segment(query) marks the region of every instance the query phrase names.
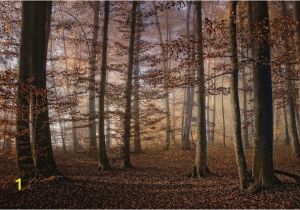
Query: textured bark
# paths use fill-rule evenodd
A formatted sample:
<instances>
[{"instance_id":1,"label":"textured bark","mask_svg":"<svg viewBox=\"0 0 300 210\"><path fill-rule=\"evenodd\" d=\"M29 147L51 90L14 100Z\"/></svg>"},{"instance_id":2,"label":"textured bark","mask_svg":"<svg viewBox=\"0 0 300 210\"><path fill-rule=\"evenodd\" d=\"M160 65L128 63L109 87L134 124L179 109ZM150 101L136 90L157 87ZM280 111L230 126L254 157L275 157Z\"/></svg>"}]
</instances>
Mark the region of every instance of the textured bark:
<instances>
[{"instance_id":1,"label":"textured bark","mask_svg":"<svg viewBox=\"0 0 300 210\"><path fill-rule=\"evenodd\" d=\"M215 139L215 132L216 116L216 94L214 94L213 99L212 117L211 128L210 139L211 137L211 142L214 143ZM214 83L216 86L216 76L214 79ZM215 71L214 73L216 73Z\"/></svg>"},{"instance_id":2,"label":"textured bark","mask_svg":"<svg viewBox=\"0 0 300 210\"><path fill-rule=\"evenodd\" d=\"M105 117L105 111L104 107L105 101L106 76L107 66L107 45L108 33L109 11L109 1L105 1L104 4L104 15L103 32L102 53L101 74L100 90L99 95L99 133L99 162L98 162L100 171L101 170L108 170L111 168L109 162L106 151L105 136L105 123L104 125Z\"/></svg>"},{"instance_id":3,"label":"textured bark","mask_svg":"<svg viewBox=\"0 0 300 210\"><path fill-rule=\"evenodd\" d=\"M123 151L123 168L131 168L132 166L130 156L130 142L131 130L130 126L131 114L131 107L132 85L132 75L133 69L134 53L136 22L136 17L137 1L133 1L132 4L131 19L130 40L128 54L128 65L127 80L125 96L126 98L126 103L124 121L124 127L123 144L124 142Z\"/></svg>"},{"instance_id":4,"label":"textured bark","mask_svg":"<svg viewBox=\"0 0 300 210\"><path fill-rule=\"evenodd\" d=\"M30 42L32 48L31 55L31 71L33 80L32 81L33 90L31 94L31 108L34 127L33 131L34 141L34 146L36 149L36 153L34 157L37 175L48 176L54 175L58 173L53 155L49 120L48 105L46 81L46 70L47 52L50 28L52 6L52 2L27 2L22 5L28 4L27 7L33 7L32 15L34 20L33 25L34 31L31 37L32 42Z\"/></svg>"},{"instance_id":5,"label":"textured bark","mask_svg":"<svg viewBox=\"0 0 300 210\"><path fill-rule=\"evenodd\" d=\"M95 118L96 120L95 103L95 95L96 91L95 82L95 76L97 67L96 66L96 56L98 43L99 31L99 27L100 19L99 21L100 6L100 2L96 0L93 4L94 15L93 32L93 36L92 40L91 51L89 61L89 111L88 109L89 117L88 121L89 127L89 146L90 154L91 158L96 159L97 151L96 123Z\"/></svg>"},{"instance_id":6,"label":"textured bark","mask_svg":"<svg viewBox=\"0 0 300 210\"><path fill-rule=\"evenodd\" d=\"M134 72L133 70L134 77L133 84L134 82L133 89L133 114L134 126L133 124L134 132L134 151L135 153L139 153L142 151L141 147L140 126L140 120L139 93L139 88L140 84L139 79L140 65L139 67L140 51L140 45L141 39L140 41L141 35L140 37L141 32L141 28L142 24L141 17L140 3L138 3L137 8L138 12L137 13L137 18L136 23L137 27L136 40L135 54L134 63Z\"/></svg>"},{"instance_id":7,"label":"textured bark","mask_svg":"<svg viewBox=\"0 0 300 210\"><path fill-rule=\"evenodd\" d=\"M206 123L206 130L207 136L206 134L207 142L209 142L211 140L210 135L210 100L211 98L209 94L207 95L206 110L206 118L207 116ZM211 62L209 58L208 59L208 63L207 72L208 70L207 74L210 75L210 62Z\"/></svg>"},{"instance_id":8,"label":"textured bark","mask_svg":"<svg viewBox=\"0 0 300 210\"><path fill-rule=\"evenodd\" d=\"M110 149L111 147L111 122L109 113L110 109L109 107L109 103L106 103L106 108L105 106L106 111L105 115L106 113L106 142L105 140L106 145L106 149Z\"/></svg>"},{"instance_id":9,"label":"textured bark","mask_svg":"<svg viewBox=\"0 0 300 210\"><path fill-rule=\"evenodd\" d=\"M238 76L239 71L238 67L237 46L237 38L236 15L237 1L230 1L230 28L231 50L231 59L232 73L230 83L231 99L233 118L234 141L235 145L236 160L239 176L240 186L241 190L247 187L247 169L245 157L243 147L241 131L241 123L240 106L239 102L238 83Z\"/></svg>"},{"instance_id":10,"label":"textured bark","mask_svg":"<svg viewBox=\"0 0 300 210\"><path fill-rule=\"evenodd\" d=\"M160 25L156 7L155 2L153 2L153 4L155 12L156 24L158 32L160 44L162 52L163 60L163 67L165 75L165 104L166 122L166 139L165 150L169 150L170 146L171 132L172 131L171 126L170 112L169 99L169 92L168 88L169 78L169 74L167 64L167 53L162 47L164 43L163 40ZM166 15L166 20L168 19ZM167 12L166 10L166 14L167 16Z\"/></svg>"},{"instance_id":11,"label":"textured bark","mask_svg":"<svg viewBox=\"0 0 300 210\"><path fill-rule=\"evenodd\" d=\"M273 167L273 128L272 85L270 59L269 28L268 2L250 2L250 12L253 16L253 21L250 26L251 26L250 30L254 32L251 41L253 56L255 63L253 71L254 91L254 116L255 134L254 145L253 168L252 166L254 186L250 189L255 192L263 188L271 188L278 181L274 174ZM257 38L259 33L259 39Z\"/></svg>"},{"instance_id":12,"label":"textured bark","mask_svg":"<svg viewBox=\"0 0 300 210\"><path fill-rule=\"evenodd\" d=\"M197 51L199 61L198 72L198 101L198 132L196 144L196 148L195 161L192 175L195 177L202 177L206 176L209 172L207 165L206 136L206 131L205 108L205 85L204 64L203 49L202 26L202 5L201 7L202 1L195 2L197 15L198 27L197 26L198 34L198 42Z\"/></svg>"}]
</instances>

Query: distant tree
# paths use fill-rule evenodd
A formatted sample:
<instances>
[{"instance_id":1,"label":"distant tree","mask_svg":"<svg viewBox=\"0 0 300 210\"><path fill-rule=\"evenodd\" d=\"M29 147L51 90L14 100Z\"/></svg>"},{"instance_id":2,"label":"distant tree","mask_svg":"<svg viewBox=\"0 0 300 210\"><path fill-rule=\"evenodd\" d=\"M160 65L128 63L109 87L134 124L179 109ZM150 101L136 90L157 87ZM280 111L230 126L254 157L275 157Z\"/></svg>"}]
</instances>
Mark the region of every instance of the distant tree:
<instances>
[{"instance_id":1,"label":"distant tree","mask_svg":"<svg viewBox=\"0 0 300 210\"><path fill-rule=\"evenodd\" d=\"M128 52L128 68L126 86L125 94L126 100L125 110L124 117L124 121L123 150L123 168L131 168L132 166L130 156L130 147L131 127L130 123L131 119L131 107L132 85L132 75L133 71L134 55L135 37L136 27L136 17L137 1L133 1L132 4L131 18L130 39L129 47Z\"/></svg>"}]
</instances>

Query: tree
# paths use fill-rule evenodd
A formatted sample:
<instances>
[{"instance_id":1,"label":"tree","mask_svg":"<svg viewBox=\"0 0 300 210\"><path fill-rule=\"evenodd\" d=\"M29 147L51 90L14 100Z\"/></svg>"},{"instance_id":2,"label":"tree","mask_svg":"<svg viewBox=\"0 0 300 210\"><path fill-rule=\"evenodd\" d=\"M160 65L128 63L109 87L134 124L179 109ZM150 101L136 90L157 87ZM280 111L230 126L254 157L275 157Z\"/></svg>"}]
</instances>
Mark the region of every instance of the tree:
<instances>
[{"instance_id":1,"label":"tree","mask_svg":"<svg viewBox=\"0 0 300 210\"><path fill-rule=\"evenodd\" d=\"M131 128L130 124L131 116L131 107L132 85L132 74L133 70L134 52L135 41L136 15L137 1L133 1L132 4L131 18L130 39L129 47L128 52L128 67L127 78L125 94L126 100L124 119L124 127L123 144L124 142L123 151L123 168L131 168L132 166L130 156L130 144Z\"/></svg>"},{"instance_id":2,"label":"tree","mask_svg":"<svg viewBox=\"0 0 300 210\"><path fill-rule=\"evenodd\" d=\"M99 19L100 7L100 3L99 1L95 1L93 5L94 14L93 33L93 37L92 41L91 52L89 60L89 66L90 64L89 71L89 140L90 146L89 144L90 154L93 159L97 158L96 157L97 146L96 133L96 123L95 118L96 120L95 103L95 75L97 67L96 66L96 61L97 45L99 33L99 25L100 21Z\"/></svg>"},{"instance_id":3,"label":"tree","mask_svg":"<svg viewBox=\"0 0 300 210\"><path fill-rule=\"evenodd\" d=\"M273 165L273 122L272 95L272 81L271 76L270 55L269 32L268 2L250 2L250 12L253 16L253 21L250 25L250 29L253 33L251 40L253 59L255 62L253 71L254 93L254 124L255 128L254 149L253 164L252 169L253 173L252 176L254 183L251 190L255 192L260 190L263 188L270 188L279 180L274 176Z\"/></svg>"},{"instance_id":4,"label":"tree","mask_svg":"<svg viewBox=\"0 0 300 210\"><path fill-rule=\"evenodd\" d=\"M105 103L105 94L106 80L107 58L107 45L108 33L109 11L109 1L105 1L104 4L104 13L103 34L103 39L102 54L101 75L100 89L99 96L99 149L99 168L102 170L109 170L110 166L108 158L106 153L105 134L105 123L104 125L105 117L105 111L104 107Z\"/></svg>"},{"instance_id":5,"label":"tree","mask_svg":"<svg viewBox=\"0 0 300 210\"><path fill-rule=\"evenodd\" d=\"M21 43L20 56L18 98L17 102L19 109L17 116L17 129L18 135L16 140L17 144L17 157L20 176L27 178L33 176L34 166L36 171L37 175L46 176L54 175L58 173L53 156L49 119L46 80L46 70L47 52L50 29L51 14L52 8L52 2L22 2L22 20ZM31 152L29 130L29 116L31 112L33 123L32 138L33 148L36 150L33 157ZM30 92L30 108L28 97Z\"/></svg>"},{"instance_id":6,"label":"tree","mask_svg":"<svg viewBox=\"0 0 300 210\"><path fill-rule=\"evenodd\" d=\"M205 108L205 85L204 66L203 47L202 24L202 1L197 1L199 2L195 2L197 17L198 24L197 28L198 32L198 42L197 51L199 63L198 70L198 118L197 116L198 122L198 133L196 145L196 150L195 161L192 176L197 177L202 177L206 176L209 172L207 165L206 136L206 131Z\"/></svg>"},{"instance_id":7,"label":"tree","mask_svg":"<svg viewBox=\"0 0 300 210\"><path fill-rule=\"evenodd\" d=\"M234 140L235 144L236 161L238 169L239 176L240 182L240 188L243 189L247 187L247 169L245 157L243 147L241 131L241 123L240 106L239 102L238 83L238 72L239 72L237 52L237 29L236 22L237 18L236 11L237 5L237 1L230 1L230 28L231 50L231 60L232 72L230 84L231 96L231 101L233 117Z\"/></svg>"},{"instance_id":8,"label":"tree","mask_svg":"<svg viewBox=\"0 0 300 210\"><path fill-rule=\"evenodd\" d=\"M137 17L137 23L136 21L137 26L136 41L134 64L134 68L133 75L134 73L134 78L133 83L134 81L133 95L134 97L133 106L134 134L134 152L139 153L142 151L141 147L140 126L140 115L139 88L140 84L139 79L140 68L139 64L141 43L141 27L142 25L140 4L139 2L137 6L138 10Z\"/></svg>"}]
</instances>

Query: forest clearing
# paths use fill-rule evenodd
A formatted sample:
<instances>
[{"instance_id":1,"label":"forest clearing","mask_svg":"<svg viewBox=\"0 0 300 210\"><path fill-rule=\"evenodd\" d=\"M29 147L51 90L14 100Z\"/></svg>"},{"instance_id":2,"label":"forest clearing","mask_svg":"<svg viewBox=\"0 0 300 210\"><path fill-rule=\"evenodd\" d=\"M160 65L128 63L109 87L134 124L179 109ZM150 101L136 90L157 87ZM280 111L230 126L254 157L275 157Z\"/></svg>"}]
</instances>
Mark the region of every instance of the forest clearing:
<instances>
[{"instance_id":1,"label":"forest clearing","mask_svg":"<svg viewBox=\"0 0 300 210\"><path fill-rule=\"evenodd\" d=\"M142 154L133 154L132 159L135 168L131 170L119 168L121 157L115 157L112 163L114 170L101 173L97 170L97 161L90 161L84 153L74 159L68 154L57 154L57 162L59 170L71 180L66 181L58 179L47 178L37 183L33 183L21 192L18 192L15 181L17 177L15 168L1 168L0 195L0 208L104 208L180 208L266 208L279 209L284 208L291 209L300 207L300 185L292 179L285 176L278 176L285 183L272 190L254 194L244 192L239 189L233 149L225 148L217 144L208 146L209 155L207 160L213 169L210 177L203 179L187 178L186 173L191 169L190 165L193 160L193 151L183 151L178 148L167 151L163 151L157 147L145 150ZM275 146L274 159L275 168L300 174L300 162L288 154L290 148L283 146ZM13 158L0 165L13 165L15 160ZM247 160L251 160L251 154L248 150L246 154Z\"/></svg>"}]
</instances>

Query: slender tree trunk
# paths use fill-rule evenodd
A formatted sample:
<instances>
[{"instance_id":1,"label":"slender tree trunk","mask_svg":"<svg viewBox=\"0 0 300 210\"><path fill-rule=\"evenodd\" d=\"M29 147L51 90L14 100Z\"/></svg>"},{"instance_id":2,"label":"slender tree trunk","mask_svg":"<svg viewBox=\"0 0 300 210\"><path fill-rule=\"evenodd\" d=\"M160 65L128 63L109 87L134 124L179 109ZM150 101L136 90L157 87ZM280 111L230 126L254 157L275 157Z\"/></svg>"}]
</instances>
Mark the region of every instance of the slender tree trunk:
<instances>
[{"instance_id":1,"label":"slender tree trunk","mask_svg":"<svg viewBox=\"0 0 300 210\"><path fill-rule=\"evenodd\" d=\"M111 168L109 162L106 151L105 136L105 127L104 123L105 119L105 111L104 107L105 101L106 76L107 62L107 47L108 33L109 11L109 1L105 1L104 4L104 13L103 34L103 39L102 54L101 75L100 89L99 96L99 132L98 130L99 136L99 169L103 171L105 170L109 170Z\"/></svg>"},{"instance_id":2,"label":"slender tree trunk","mask_svg":"<svg viewBox=\"0 0 300 210\"><path fill-rule=\"evenodd\" d=\"M254 90L254 116L255 134L254 145L253 168L252 166L254 184L251 190L255 193L263 188L269 188L279 181L274 175L273 166L273 124L272 91L272 83L271 74L270 57L269 28L268 2L263 1L261 2L251 2L249 3L251 11L250 12L253 16L253 21L250 26L254 36L252 36L251 42L253 57L255 63L253 72ZM259 40L258 37L258 32L259 34Z\"/></svg>"},{"instance_id":3,"label":"slender tree trunk","mask_svg":"<svg viewBox=\"0 0 300 210\"><path fill-rule=\"evenodd\" d=\"M165 103L166 121L166 141L165 150L169 150L170 145L171 133L171 122L170 117L169 98L169 92L168 88L169 82L169 71L167 65L167 53L162 47L163 43L163 40L160 25L158 16L155 3L154 1L153 4L155 12L156 24L158 32L160 43L161 49L162 49L163 63L163 67L165 75ZM167 15L166 18L167 20Z\"/></svg>"},{"instance_id":4,"label":"slender tree trunk","mask_svg":"<svg viewBox=\"0 0 300 210\"><path fill-rule=\"evenodd\" d=\"M238 68L237 45L237 34L236 19L236 15L237 1L230 1L230 27L231 47L231 51L232 55L231 58L232 74L230 83L231 97L232 110L233 116L233 121L234 135L235 145L236 161L239 175L240 185L241 190L247 188L247 169L245 157L243 147L241 131L241 124L240 107L239 103L238 82L238 74L239 70Z\"/></svg>"},{"instance_id":5,"label":"slender tree trunk","mask_svg":"<svg viewBox=\"0 0 300 210\"><path fill-rule=\"evenodd\" d=\"M184 109L186 110L183 119L184 120L183 125L182 132L183 132L182 136L181 145L181 149L186 150L187 150L191 149L189 135L190 137L191 124L192 112L193 100L192 95L192 91L190 86L191 72L190 65L188 65L187 74L186 73L186 78L188 81L187 88L186 86L185 93L186 97L185 98ZM187 38L187 44L189 48L190 46L190 32L189 30L190 20L191 2L188 2L187 9L187 19L186 23L187 33L186 32ZM189 56L188 62L189 62L191 55L190 56L191 52L188 48L188 58Z\"/></svg>"},{"instance_id":6,"label":"slender tree trunk","mask_svg":"<svg viewBox=\"0 0 300 210\"><path fill-rule=\"evenodd\" d=\"M134 78L133 95L134 99L133 104L133 114L134 126L133 124L134 132L134 152L139 153L143 150L141 148L140 127L140 120L139 93L139 85L140 87L139 80L139 70L140 44L140 38L141 28L142 24L141 17L140 3L138 3L137 8L138 12L137 13L137 20L136 25L137 23L136 43L135 51L134 66L134 72L133 70Z\"/></svg>"},{"instance_id":7,"label":"slender tree trunk","mask_svg":"<svg viewBox=\"0 0 300 210\"><path fill-rule=\"evenodd\" d=\"M206 123L206 127L207 133L206 131L207 142L211 141L210 132L210 100L211 98L209 92L207 96L206 109L206 118L207 116ZM207 67L208 73L206 74L210 75L210 60L208 57L208 69Z\"/></svg>"},{"instance_id":8,"label":"slender tree trunk","mask_svg":"<svg viewBox=\"0 0 300 210\"><path fill-rule=\"evenodd\" d=\"M132 73L133 69L134 53L135 38L136 26L136 17L137 1L133 1L132 4L131 24L130 35L130 40L128 54L128 65L127 80L125 96L126 98L126 103L124 121L124 132L123 139L124 145L123 149L124 151L123 168L131 168L132 166L130 156L130 141L131 131L130 127L131 111L131 106L132 84Z\"/></svg>"},{"instance_id":9,"label":"slender tree trunk","mask_svg":"<svg viewBox=\"0 0 300 210\"><path fill-rule=\"evenodd\" d=\"M89 128L89 146L90 154L93 159L96 159L97 154L96 123L95 118L96 120L95 101L95 94L96 90L95 83L95 76L97 67L96 66L96 56L98 43L99 29L99 25L100 21L99 19L100 7L100 3L99 1L95 1L93 5L94 14L93 33L93 37L92 41L91 52L89 60L89 116L88 120Z\"/></svg>"},{"instance_id":10,"label":"slender tree trunk","mask_svg":"<svg viewBox=\"0 0 300 210\"><path fill-rule=\"evenodd\" d=\"M176 144L176 125L177 127L176 122L176 111L175 113L176 103L175 90L173 90L172 95L172 125L173 123L172 128L173 126L172 133L172 137L171 135L173 143Z\"/></svg>"},{"instance_id":11,"label":"slender tree trunk","mask_svg":"<svg viewBox=\"0 0 300 210\"><path fill-rule=\"evenodd\" d=\"M288 128L287 112L286 109L285 101L284 100L283 110L284 126L284 133L285 141L285 145L290 145L290 138Z\"/></svg>"},{"instance_id":12,"label":"slender tree trunk","mask_svg":"<svg viewBox=\"0 0 300 210\"><path fill-rule=\"evenodd\" d=\"M215 139L215 132L216 116L216 94L214 94L213 99L213 105L212 116L211 131L211 135L210 133L211 138L211 142L214 143ZM216 76L214 79L214 83L216 86Z\"/></svg>"},{"instance_id":13,"label":"slender tree trunk","mask_svg":"<svg viewBox=\"0 0 300 210\"><path fill-rule=\"evenodd\" d=\"M223 91L221 95L222 107L222 133L223 145L224 149L226 145L226 130L225 117L224 102L224 96ZM222 88L224 85L224 74L222 77Z\"/></svg>"},{"instance_id":14,"label":"slender tree trunk","mask_svg":"<svg viewBox=\"0 0 300 210\"><path fill-rule=\"evenodd\" d=\"M202 177L206 176L209 172L207 165L206 136L206 131L205 108L205 83L204 66L203 47L202 24L202 5L201 7L202 1L197 1L199 2L195 2L198 24L197 31L198 29L198 42L197 51L199 61L198 74L198 128L198 132L196 144L196 150L194 167L192 175L196 177Z\"/></svg>"}]
</instances>

